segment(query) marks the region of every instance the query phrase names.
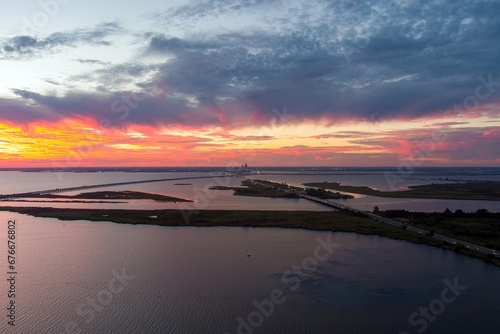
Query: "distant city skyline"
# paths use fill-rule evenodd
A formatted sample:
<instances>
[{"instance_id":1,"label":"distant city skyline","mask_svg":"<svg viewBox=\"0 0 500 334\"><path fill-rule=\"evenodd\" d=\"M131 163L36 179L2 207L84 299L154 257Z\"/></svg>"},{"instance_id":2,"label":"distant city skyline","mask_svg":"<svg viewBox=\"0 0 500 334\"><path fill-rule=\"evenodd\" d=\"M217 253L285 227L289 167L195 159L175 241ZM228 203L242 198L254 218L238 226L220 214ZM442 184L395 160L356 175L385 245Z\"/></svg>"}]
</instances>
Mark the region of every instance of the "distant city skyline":
<instances>
[{"instance_id":1,"label":"distant city skyline","mask_svg":"<svg viewBox=\"0 0 500 334\"><path fill-rule=\"evenodd\" d=\"M180 166L371 166L375 167L468 166L500 166L500 2L491 0L434 2L382 0L367 2L318 0L304 1L231 1L227 0L123 1L32 0L2 4L0 32L0 167L36 167L71 168L101 166L145 167Z\"/></svg>"}]
</instances>

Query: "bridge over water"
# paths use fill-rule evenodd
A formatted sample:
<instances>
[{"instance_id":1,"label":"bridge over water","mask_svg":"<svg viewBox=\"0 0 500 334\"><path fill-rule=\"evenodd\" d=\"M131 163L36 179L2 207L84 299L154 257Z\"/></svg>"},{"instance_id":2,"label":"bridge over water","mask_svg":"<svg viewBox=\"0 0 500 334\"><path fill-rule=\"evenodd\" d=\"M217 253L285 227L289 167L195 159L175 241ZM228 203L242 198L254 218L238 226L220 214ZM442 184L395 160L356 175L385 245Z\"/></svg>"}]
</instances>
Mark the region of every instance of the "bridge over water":
<instances>
[{"instance_id":1,"label":"bridge over water","mask_svg":"<svg viewBox=\"0 0 500 334\"><path fill-rule=\"evenodd\" d=\"M91 189L125 185L159 182L216 178L221 177L221 175L215 175L213 176L185 177L179 178L171 178L144 180L101 184L64 188L60 188L23 193L0 195L0 201L4 201L19 198L26 198L39 196L43 195L78 191ZM398 221L376 215L370 212L361 210L342 204L322 199L305 194L299 194L300 197L340 210L345 210L359 214L377 221L400 227L404 227L409 231L422 234L428 234L429 231L406 224L404 224ZM500 256L495 250L439 234L435 233L433 238L450 243L463 245L468 248L487 254L492 254L497 257ZM231 174L227 174L224 176L240 177L242 176ZM258 183L258 181L253 181Z\"/></svg>"},{"instance_id":2,"label":"bridge over water","mask_svg":"<svg viewBox=\"0 0 500 334\"><path fill-rule=\"evenodd\" d=\"M172 178L156 179L124 182L112 183L90 185L74 187L60 188L45 190L30 192L11 194L4 194L0 195L0 201L4 201L9 200L20 198L27 198L40 196L44 195L78 191L116 186L146 183L184 180L201 179L216 178L221 176L202 176L198 177L192 177Z\"/></svg>"},{"instance_id":3,"label":"bridge over water","mask_svg":"<svg viewBox=\"0 0 500 334\"><path fill-rule=\"evenodd\" d=\"M307 195L300 195L300 197L337 209L350 211L374 220L380 222L403 228L409 231L425 235L429 235L430 231L391 219L380 216L367 211L360 210L349 206L334 202ZM478 252L486 254L491 254L496 257L500 257L496 250L485 247L448 236L436 233L432 235L433 238L450 244L461 245Z\"/></svg>"},{"instance_id":4,"label":"bridge over water","mask_svg":"<svg viewBox=\"0 0 500 334\"><path fill-rule=\"evenodd\" d=\"M322 199L303 193L297 194L302 198L339 210L345 210L374 220L383 223L402 228L412 232L424 235L429 235L430 231L417 227L392 219L380 216L370 212L357 209L350 206L335 202L336 201ZM441 234L433 233L432 238L451 244L457 245L462 245L472 250L486 254L491 254L496 257L500 257L500 255L496 250L447 236ZM253 182L259 183L264 186L265 184L255 180Z\"/></svg>"}]
</instances>

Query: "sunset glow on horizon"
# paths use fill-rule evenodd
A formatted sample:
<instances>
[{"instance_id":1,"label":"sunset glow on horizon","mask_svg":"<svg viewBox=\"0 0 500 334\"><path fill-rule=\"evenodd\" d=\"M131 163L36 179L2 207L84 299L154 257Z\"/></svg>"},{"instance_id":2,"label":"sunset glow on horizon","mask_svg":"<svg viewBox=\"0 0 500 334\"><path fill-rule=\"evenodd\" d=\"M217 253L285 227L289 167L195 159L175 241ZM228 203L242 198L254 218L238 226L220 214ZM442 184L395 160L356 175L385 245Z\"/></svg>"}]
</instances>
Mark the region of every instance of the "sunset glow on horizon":
<instances>
[{"instance_id":1,"label":"sunset glow on horizon","mask_svg":"<svg viewBox=\"0 0 500 334\"><path fill-rule=\"evenodd\" d=\"M459 6L452 6L452 1L423 4L417 1L375 1L368 3L344 1L194 1L148 2L139 6L133 1L103 3L53 0L52 12L35 1L7 4L2 14L0 44L0 167L197 166L223 166L247 163L252 166L398 166L408 161L415 166L500 166L500 74L498 64L500 50L500 7L496 1L461 1Z\"/></svg>"}]
</instances>

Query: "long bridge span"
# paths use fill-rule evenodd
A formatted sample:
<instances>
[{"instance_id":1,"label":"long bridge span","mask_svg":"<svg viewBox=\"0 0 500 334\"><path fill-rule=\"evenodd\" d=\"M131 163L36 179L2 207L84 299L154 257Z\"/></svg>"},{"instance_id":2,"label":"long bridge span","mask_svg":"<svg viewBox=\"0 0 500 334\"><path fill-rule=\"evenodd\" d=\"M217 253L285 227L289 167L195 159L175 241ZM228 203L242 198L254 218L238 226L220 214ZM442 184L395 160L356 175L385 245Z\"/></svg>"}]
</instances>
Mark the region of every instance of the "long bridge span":
<instances>
[{"instance_id":1,"label":"long bridge span","mask_svg":"<svg viewBox=\"0 0 500 334\"><path fill-rule=\"evenodd\" d=\"M392 219L383 217L370 212L357 209L349 206L334 202L307 195L301 194L300 197L340 210L346 210L368 218L370 218L376 221L388 224L405 229L409 231L425 235L429 235L430 231L417 227ZM496 257L500 257L496 250L461 240L441 234L433 233L432 238L451 244L457 245L458 244L462 245L469 249L486 254L491 254Z\"/></svg>"},{"instance_id":2,"label":"long bridge span","mask_svg":"<svg viewBox=\"0 0 500 334\"><path fill-rule=\"evenodd\" d=\"M0 194L0 201L5 201L20 198L27 198L40 196L44 195L61 193L79 191L98 188L102 188L116 186L146 183L186 180L216 178L221 176L200 176L198 177L189 177L175 178L153 179L148 180L132 181L113 183L99 184L64 188L60 188L45 190L29 192L12 194Z\"/></svg>"},{"instance_id":3,"label":"long bridge span","mask_svg":"<svg viewBox=\"0 0 500 334\"><path fill-rule=\"evenodd\" d=\"M321 199L317 197L309 195L303 192L298 193L299 197L339 210L345 210L374 220L383 223L406 229L409 231L425 235L429 235L430 231L395 220L377 215L371 212L365 211L330 200ZM469 249L486 254L491 254L496 257L500 257L500 255L496 250L447 236L441 234L433 233L432 238L451 244L457 245L462 245ZM255 180L253 182L259 183L264 186L265 184Z\"/></svg>"},{"instance_id":4,"label":"long bridge span","mask_svg":"<svg viewBox=\"0 0 500 334\"><path fill-rule=\"evenodd\" d=\"M0 201L5 201L18 198L26 198L39 196L43 195L78 191L91 189L125 185L171 181L218 178L223 175L214 175L212 176L186 177L178 178L172 178L156 179L111 183L82 186L75 187L61 188L14 194L0 194ZM367 211L360 210L346 205L322 199L302 193L301 192L300 197L312 201L340 210L345 210L359 214L377 221L404 228L410 231L422 234L428 234L429 231L399 222L395 220L379 216ZM466 247L485 254L491 254L496 257L500 256L495 250L467 242L447 236L435 233L432 237L439 240L454 244L460 244ZM228 174L226 176L236 177L238 175ZM261 183L259 181L253 180L253 182Z\"/></svg>"}]
</instances>

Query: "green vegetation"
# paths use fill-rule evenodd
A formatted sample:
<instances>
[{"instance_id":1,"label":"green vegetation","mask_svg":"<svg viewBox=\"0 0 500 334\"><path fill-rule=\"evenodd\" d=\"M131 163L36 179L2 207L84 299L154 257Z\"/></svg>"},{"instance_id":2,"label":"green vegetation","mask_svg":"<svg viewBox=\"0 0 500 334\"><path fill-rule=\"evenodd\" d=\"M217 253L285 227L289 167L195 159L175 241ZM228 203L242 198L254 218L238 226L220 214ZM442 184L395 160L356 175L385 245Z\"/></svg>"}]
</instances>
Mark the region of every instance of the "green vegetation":
<instances>
[{"instance_id":1,"label":"green vegetation","mask_svg":"<svg viewBox=\"0 0 500 334\"><path fill-rule=\"evenodd\" d=\"M425 238L416 234L403 231L399 228L386 224L382 224L365 217L356 215L345 211L258 211L236 210L193 210L193 212L169 209L165 210L76 209L36 207L0 207L0 211L8 211L40 217L55 218L62 220L108 221L127 224L142 224L164 226L237 226L268 227L301 228L307 229L358 233L365 234L374 234L401 239L412 237L423 242ZM189 224L184 220L189 215Z\"/></svg>"},{"instance_id":2,"label":"green vegetation","mask_svg":"<svg viewBox=\"0 0 500 334\"><path fill-rule=\"evenodd\" d=\"M444 184L435 184L411 186L409 190L401 191L384 191L376 190L366 186L356 186L342 185L336 182L308 183L303 184L306 186L330 189L347 192L381 197L402 198L418 198L441 199L485 200L500 201L500 182L492 181L473 181L471 182Z\"/></svg>"},{"instance_id":3,"label":"green vegetation","mask_svg":"<svg viewBox=\"0 0 500 334\"><path fill-rule=\"evenodd\" d=\"M156 194L147 193L132 191L101 191L99 192L88 192L70 196L66 195L56 195L52 194L33 196L35 198L42 198L65 199L86 199L127 200L154 200L160 202L191 202L193 201L174 197Z\"/></svg>"},{"instance_id":4,"label":"green vegetation","mask_svg":"<svg viewBox=\"0 0 500 334\"><path fill-rule=\"evenodd\" d=\"M379 212L379 215L394 219L402 218L408 221L408 224L441 234L496 250L500 250L500 213L491 213L484 209L478 210L472 213L466 213L461 210L453 212L447 209L441 213L411 212L404 210L391 210Z\"/></svg>"},{"instance_id":5,"label":"green vegetation","mask_svg":"<svg viewBox=\"0 0 500 334\"><path fill-rule=\"evenodd\" d=\"M412 232L406 229L375 221L355 213L344 211L252 211L234 210L205 210L188 212L177 210L105 210L83 209L67 209L32 207L0 207L0 210L20 213L39 217L56 218L62 220L73 220L106 221L125 224L142 224L162 226L229 226L299 228L306 229L339 232L350 232L371 235L375 235L448 249L463 254L476 257L500 266L500 259L473 251L462 246L454 245L434 239L428 236ZM498 245L498 239L496 235L482 236L481 244L488 245ZM183 218L189 216L189 223ZM436 232L441 228L436 226ZM387 215L393 214L387 211Z\"/></svg>"},{"instance_id":6,"label":"green vegetation","mask_svg":"<svg viewBox=\"0 0 500 334\"><path fill-rule=\"evenodd\" d=\"M298 198L297 189L303 190L301 188L289 187L286 185L267 181L257 180L254 181L250 180L245 180L241 183L243 187L237 187L215 186L209 189L216 190L234 190L234 195L241 196L268 197L275 198Z\"/></svg>"},{"instance_id":7,"label":"green vegetation","mask_svg":"<svg viewBox=\"0 0 500 334\"><path fill-rule=\"evenodd\" d=\"M340 193L339 192L333 193L324 189L325 188L308 188L307 187L306 192L308 195L322 199L347 199L354 198L354 196Z\"/></svg>"}]
</instances>

